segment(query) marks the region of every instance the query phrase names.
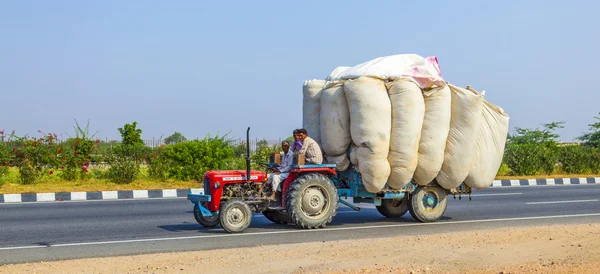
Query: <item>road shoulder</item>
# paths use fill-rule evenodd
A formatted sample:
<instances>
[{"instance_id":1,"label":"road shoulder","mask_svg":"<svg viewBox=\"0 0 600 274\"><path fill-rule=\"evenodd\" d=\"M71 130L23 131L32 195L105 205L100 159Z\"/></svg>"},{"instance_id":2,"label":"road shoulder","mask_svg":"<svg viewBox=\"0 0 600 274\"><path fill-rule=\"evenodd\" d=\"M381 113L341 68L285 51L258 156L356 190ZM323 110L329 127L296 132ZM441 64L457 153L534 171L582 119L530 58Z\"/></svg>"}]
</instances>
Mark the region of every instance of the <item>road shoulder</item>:
<instances>
[{"instance_id":1,"label":"road shoulder","mask_svg":"<svg viewBox=\"0 0 600 274\"><path fill-rule=\"evenodd\" d=\"M414 236L400 236L385 238L304 243L202 251L99 258L21 264L0 266L0 272L5 273L138 273L181 273L185 271L208 273L234 273L242 269L248 273L450 273L552 273L595 273L600 266L600 224L577 224L482 230L472 230L460 232Z\"/></svg>"}]
</instances>

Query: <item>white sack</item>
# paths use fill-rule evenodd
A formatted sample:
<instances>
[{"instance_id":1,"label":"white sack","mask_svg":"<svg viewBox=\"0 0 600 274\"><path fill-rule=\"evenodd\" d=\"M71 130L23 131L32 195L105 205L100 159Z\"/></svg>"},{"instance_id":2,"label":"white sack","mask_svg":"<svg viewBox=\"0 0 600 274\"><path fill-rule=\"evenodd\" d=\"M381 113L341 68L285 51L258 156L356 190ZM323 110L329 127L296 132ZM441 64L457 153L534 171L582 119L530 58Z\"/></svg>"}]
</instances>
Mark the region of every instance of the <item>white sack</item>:
<instances>
[{"instance_id":1,"label":"white sack","mask_svg":"<svg viewBox=\"0 0 600 274\"><path fill-rule=\"evenodd\" d=\"M345 171L350 165L350 161L347 153L346 153L336 156L327 155L327 163L332 164L336 164L336 169L339 171Z\"/></svg>"},{"instance_id":2,"label":"white sack","mask_svg":"<svg viewBox=\"0 0 600 274\"><path fill-rule=\"evenodd\" d=\"M377 79L366 77L361 77L355 80L348 80L344 85L344 89L350 112L351 122L351 136L354 144L358 146L356 155L363 182L367 191L372 192L379 192L385 185L390 173L390 167L387 157L389 152L391 123L391 103L384 82Z\"/></svg>"},{"instance_id":3,"label":"white sack","mask_svg":"<svg viewBox=\"0 0 600 274\"><path fill-rule=\"evenodd\" d=\"M343 86L341 83L337 85L324 90L321 92L320 127L322 149L326 155L331 156L345 155L352 141L350 131L350 115Z\"/></svg>"},{"instance_id":4,"label":"white sack","mask_svg":"<svg viewBox=\"0 0 600 274\"><path fill-rule=\"evenodd\" d=\"M325 80L310 80L304 82L303 89L303 127L308 131L308 135L313 139L319 144L321 144L320 129L320 103L321 91L325 83Z\"/></svg>"},{"instance_id":5,"label":"white sack","mask_svg":"<svg viewBox=\"0 0 600 274\"><path fill-rule=\"evenodd\" d=\"M423 91L425 106L425 111L422 131L419 146L418 164L413 176L418 185L426 185L433 181L438 174L444 161L444 153L449 132L451 115L451 92L449 87L445 83L443 87L438 87L428 91Z\"/></svg>"},{"instance_id":6,"label":"white sack","mask_svg":"<svg viewBox=\"0 0 600 274\"><path fill-rule=\"evenodd\" d=\"M476 189L484 189L489 187L493 182L502 162L509 126L509 116L505 113L503 109L484 100L482 115L483 116L476 144L475 154L471 168L465 182L469 186Z\"/></svg>"},{"instance_id":7,"label":"white sack","mask_svg":"<svg viewBox=\"0 0 600 274\"><path fill-rule=\"evenodd\" d=\"M394 189L400 189L411 181L418 162L419 152L419 145L425 112L425 103L421 89L414 82L405 80L397 80L388 84L388 92L392 108L391 143L388 158L391 168L391 172L387 184Z\"/></svg>"},{"instance_id":8,"label":"white sack","mask_svg":"<svg viewBox=\"0 0 600 274\"><path fill-rule=\"evenodd\" d=\"M435 85L442 86L444 83L437 58L433 56L425 58L415 54L400 54L382 57L379 57L352 67L339 67L331 73L327 80L330 81L346 79L354 79L365 76L387 80L391 80L404 79L413 81L418 84L420 88L426 88Z\"/></svg>"},{"instance_id":9,"label":"white sack","mask_svg":"<svg viewBox=\"0 0 600 274\"><path fill-rule=\"evenodd\" d=\"M451 114L450 129L446 144L444 159L441 170L436 177L438 184L446 189L451 189L459 186L467 177L471 168L475 154L476 143L481 122L483 118L481 114L483 106L483 96L476 92L454 86L449 84L451 91Z\"/></svg>"}]
</instances>

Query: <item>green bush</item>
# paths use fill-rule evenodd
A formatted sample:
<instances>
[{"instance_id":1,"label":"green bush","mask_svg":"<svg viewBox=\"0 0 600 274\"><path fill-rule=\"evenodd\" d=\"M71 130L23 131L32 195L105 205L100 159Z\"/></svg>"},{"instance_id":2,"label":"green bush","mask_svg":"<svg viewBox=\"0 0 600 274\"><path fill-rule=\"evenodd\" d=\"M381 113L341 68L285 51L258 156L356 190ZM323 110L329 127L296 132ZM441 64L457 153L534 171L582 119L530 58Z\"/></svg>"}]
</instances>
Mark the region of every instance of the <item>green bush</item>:
<instances>
[{"instance_id":1,"label":"green bush","mask_svg":"<svg viewBox=\"0 0 600 274\"><path fill-rule=\"evenodd\" d=\"M231 165L231 159L234 155L234 151L225 137L212 137L208 136L202 140L196 140L179 143L167 146L164 152L164 155L169 163L168 173L171 178L182 180L202 180L204 173L209 170L213 170L226 169L228 165Z\"/></svg>"},{"instance_id":2,"label":"green bush","mask_svg":"<svg viewBox=\"0 0 600 274\"><path fill-rule=\"evenodd\" d=\"M563 173L572 174L600 173L600 150L589 146L571 145L569 146L565 146L560 148L560 156L559 160L561 164Z\"/></svg>"},{"instance_id":3,"label":"green bush","mask_svg":"<svg viewBox=\"0 0 600 274\"><path fill-rule=\"evenodd\" d=\"M589 163L592 157L589 150L584 147L577 145L571 145L569 146L565 146L560 148L559 159L560 164L561 162L562 171L568 174L583 174L589 171Z\"/></svg>"},{"instance_id":4,"label":"green bush","mask_svg":"<svg viewBox=\"0 0 600 274\"><path fill-rule=\"evenodd\" d=\"M595 174L600 174L600 148L594 147L587 147L585 148L589 150L590 158L590 159L587 165L590 171L591 172Z\"/></svg>"},{"instance_id":5,"label":"green bush","mask_svg":"<svg viewBox=\"0 0 600 274\"><path fill-rule=\"evenodd\" d=\"M166 147L163 145L150 150L148 155L146 159L146 162L148 166L148 174L150 178L155 179L161 181L166 181L168 178L169 161L167 159L164 154Z\"/></svg>"},{"instance_id":6,"label":"green bush","mask_svg":"<svg viewBox=\"0 0 600 274\"><path fill-rule=\"evenodd\" d=\"M539 146L534 144L524 144L520 145L509 145L505 152L504 160L506 164L511 170L513 175L533 175L537 173L540 167L539 163L539 159L537 156L539 153Z\"/></svg>"},{"instance_id":7,"label":"green bush","mask_svg":"<svg viewBox=\"0 0 600 274\"><path fill-rule=\"evenodd\" d=\"M542 144L510 144L505 151L504 163L510 168L512 175L524 175L526 176L535 175L541 172L548 174L553 172L557 162L558 156L556 148L551 146L550 147Z\"/></svg>"},{"instance_id":8,"label":"green bush","mask_svg":"<svg viewBox=\"0 0 600 274\"><path fill-rule=\"evenodd\" d=\"M251 161L253 164L264 163L268 163L270 159L270 156L275 152L279 152L281 151L280 146L276 145L270 146L266 145L262 145L257 147L257 149L255 153L251 155Z\"/></svg>"},{"instance_id":9,"label":"green bush","mask_svg":"<svg viewBox=\"0 0 600 274\"><path fill-rule=\"evenodd\" d=\"M557 165L558 161L559 154L558 147L553 143L547 144L540 144L538 149L539 151L539 170L545 174L550 175L555 169Z\"/></svg>"},{"instance_id":10,"label":"green bush","mask_svg":"<svg viewBox=\"0 0 600 274\"><path fill-rule=\"evenodd\" d=\"M138 145L115 145L107 156L107 161L110 165L107 176L112 181L119 184L125 184L133 182L138 178L140 171L140 166L145 158L147 151L145 147Z\"/></svg>"}]
</instances>

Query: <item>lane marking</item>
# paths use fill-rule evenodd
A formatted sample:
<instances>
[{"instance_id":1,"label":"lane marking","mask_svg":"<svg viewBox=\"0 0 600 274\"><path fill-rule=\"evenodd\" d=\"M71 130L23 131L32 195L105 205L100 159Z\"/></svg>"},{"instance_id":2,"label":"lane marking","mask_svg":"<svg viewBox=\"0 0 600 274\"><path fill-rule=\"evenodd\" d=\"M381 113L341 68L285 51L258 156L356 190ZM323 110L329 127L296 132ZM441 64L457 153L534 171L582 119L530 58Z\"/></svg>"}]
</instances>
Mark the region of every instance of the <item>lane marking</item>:
<instances>
[{"instance_id":1,"label":"lane marking","mask_svg":"<svg viewBox=\"0 0 600 274\"><path fill-rule=\"evenodd\" d=\"M600 200L596 199L592 199L590 200L577 200L559 201L554 201L536 202L529 202L525 204L529 205L546 204L551 204L570 203L577 203L592 202L596 202L600 201Z\"/></svg>"},{"instance_id":2,"label":"lane marking","mask_svg":"<svg viewBox=\"0 0 600 274\"><path fill-rule=\"evenodd\" d=\"M419 226L439 226L457 224L482 223L514 221L533 220L555 219L566 218L589 217L600 216L600 213L588 213L586 214L576 214L564 215L542 216L506 218L490 219L471 220L425 223L413 223L386 225L372 226L343 227L337 228L325 228L313 230L307 230L303 229L295 230L256 232L233 234L205 235L197 236L188 236L163 238L140 239L90 242L59 244L50 244L46 246L26 246L8 247L0 248L0 250L8 250L36 248L82 246L115 244L130 243L149 242L166 241L181 240L230 237L239 237L254 236L297 233L314 233L332 231L361 230L388 228L408 227ZM220 229L212 229L208 231L223 231Z\"/></svg>"},{"instance_id":3,"label":"lane marking","mask_svg":"<svg viewBox=\"0 0 600 274\"><path fill-rule=\"evenodd\" d=\"M472 194L471 197L488 196L502 196L517 195L521 195L524 193L491 193L487 194Z\"/></svg>"}]
</instances>

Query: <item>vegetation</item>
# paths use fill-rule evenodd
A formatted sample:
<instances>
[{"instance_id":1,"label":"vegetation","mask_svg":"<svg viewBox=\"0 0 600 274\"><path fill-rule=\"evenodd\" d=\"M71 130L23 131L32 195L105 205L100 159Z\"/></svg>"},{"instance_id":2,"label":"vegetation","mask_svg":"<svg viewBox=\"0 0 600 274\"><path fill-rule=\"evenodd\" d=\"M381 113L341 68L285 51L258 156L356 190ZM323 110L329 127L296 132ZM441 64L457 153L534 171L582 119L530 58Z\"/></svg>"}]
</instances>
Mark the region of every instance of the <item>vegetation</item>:
<instances>
[{"instance_id":1,"label":"vegetation","mask_svg":"<svg viewBox=\"0 0 600 274\"><path fill-rule=\"evenodd\" d=\"M89 123L83 128L75 121L75 135L60 141L56 134L39 132L38 137L18 136L14 132L7 134L0 129L0 193L15 191L39 192L50 188L62 190L129 189L137 187L158 188L197 186L206 171L220 169L245 170L246 143L242 142L237 144L226 136L207 136L200 140L189 140L178 131L165 139L165 144L153 148L147 147L141 137L142 131L137 122L128 123L118 129L121 136L121 142L103 142L95 138L95 134L90 134ZM577 138L582 144L561 144L556 130L564 127L564 121L545 124L536 129L515 128L514 134L508 136L503 162L498 172L499 179L508 176L532 177L552 175L558 177L600 174L600 117L596 116L588 131ZM270 154L281 151L280 144L271 145L265 140L256 141L256 148L250 156L252 169L263 169L257 164L268 162Z\"/></svg>"}]
</instances>

